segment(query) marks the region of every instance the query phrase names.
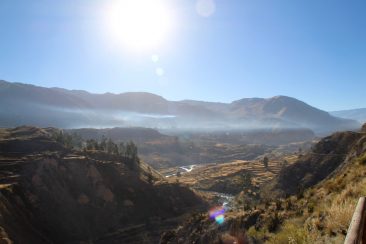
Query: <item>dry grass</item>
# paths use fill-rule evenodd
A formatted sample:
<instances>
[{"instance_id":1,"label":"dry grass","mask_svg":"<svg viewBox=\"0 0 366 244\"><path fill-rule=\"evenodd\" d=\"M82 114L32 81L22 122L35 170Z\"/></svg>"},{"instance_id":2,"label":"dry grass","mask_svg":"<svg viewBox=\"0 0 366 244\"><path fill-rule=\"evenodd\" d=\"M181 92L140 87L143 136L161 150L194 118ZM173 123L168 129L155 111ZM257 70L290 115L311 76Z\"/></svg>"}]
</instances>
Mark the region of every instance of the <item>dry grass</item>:
<instances>
[{"instance_id":1,"label":"dry grass","mask_svg":"<svg viewBox=\"0 0 366 244\"><path fill-rule=\"evenodd\" d=\"M363 163L366 157L363 155L352 164L347 167L343 172L332 178L305 192L303 201L307 203L303 206L300 201L292 201L294 206L294 212L296 208L304 210L303 222L298 224L294 221L295 217L287 219L279 231L271 236L267 243L343 243L346 234L359 197L366 195L366 179L365 175L366 169L366 164ZM307 212L302 208L307 207Z\"/></svg>"},{"instance_id":2,"label":"dry grass","mask_svg":"<svg viewBox=\"0 0 366 244\"><path fill-rule=\"evenodd\" d=\"M327 218L326 222L326 226L330 232L337 232L346 233L359 197L365 195L366 191L366 177L347 185L339 194L335 195L329 208L325 208L326 210ZM359 170L354 170L351 175L358 175ZM356 168L359 169L359 167Z\"/></svg>"},{"instance_id":3,"label":"dry grass","mask_svg":"<svg viewBox=\"0 0 366 244\"><path fill-rule=\"evenodd\" d=\"M356 200L354 199L348 199L338 204L335 200L330 207L329 207L327 215L326 223L325 225L328 230L330 233L335 232L347 233L346 232L347 230L353 214L356 204L355 205Z\"/></svg>"}]
</instances>

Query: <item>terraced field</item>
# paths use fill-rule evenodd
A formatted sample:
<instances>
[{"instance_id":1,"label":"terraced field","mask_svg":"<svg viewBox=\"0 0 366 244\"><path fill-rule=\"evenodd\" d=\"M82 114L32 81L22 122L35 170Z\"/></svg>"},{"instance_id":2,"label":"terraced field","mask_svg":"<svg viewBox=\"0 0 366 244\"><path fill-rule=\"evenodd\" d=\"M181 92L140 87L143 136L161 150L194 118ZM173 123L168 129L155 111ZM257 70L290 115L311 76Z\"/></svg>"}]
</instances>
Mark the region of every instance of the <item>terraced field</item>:
<instances>
[{"instance_id":1,"label":"terraced field","mask_svg":"<svg viewBox=\"0 0 366 244\"><path fill-rule=\"evenodd\" d=\"M270 160L267 169L262 162L257 160L254 161L238 160L227 163L217 164L196 165L193 170L189 172L185 172L181 169L177 167L167 169L160 172L164 175L169 176L167 181L175 182L177 181L198 190L212 190L220 192L230 193L234 194L246 189L244 188L258 188L275 177L284 165L284 161L286 160L287 164L291 164L298 157L296 155L292 156L288 156L280 159Z\"/></svg>"}]
</instances>

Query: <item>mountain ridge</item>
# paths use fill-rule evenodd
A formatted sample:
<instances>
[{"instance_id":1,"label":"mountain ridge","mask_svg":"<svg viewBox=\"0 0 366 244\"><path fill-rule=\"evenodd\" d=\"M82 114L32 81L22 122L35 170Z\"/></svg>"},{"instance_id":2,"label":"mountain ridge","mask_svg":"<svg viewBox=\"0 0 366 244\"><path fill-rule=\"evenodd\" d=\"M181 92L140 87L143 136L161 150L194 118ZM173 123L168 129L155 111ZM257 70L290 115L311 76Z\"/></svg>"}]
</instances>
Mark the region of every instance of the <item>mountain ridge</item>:
<instances>
[{"instance_id":1,"label":"mountain ridge","mask_svg":"<svg viewBox=\"0 0 366 244\"><path fill-rule=\"evenodd\" d=\"M331 115L343 118L356 120L361 123L365 123L366 121L366 108L356 108L358 109L341 110L337 111L333 111L329 112Z\"/></svg>"},{"instance_id":2,"label":"mountain ridge","mask_svg":"<svg viewBox=\"0 0 366 244\"><path fill-rule=\"evenodd\" d=\"M319 133L329 133L334 131L359 128L360 124L355 121L335 117L325 112L295 98L284 96L277 96L269 98L244 98L228 103L197 101L192 100L170 101L158 95L146 92L129 92L117 94L110 93L96 94L80 90L69 90L61 88L46 88L28 84L0 81L0 116L0 126L18 126L24 124L31 124L37 126L53 126L66 128L127 126L139 126L155 128L162 128L209 129L214 130L224 128L228 130L237 129L265 129L288 128L307 128Z\"/></svg>"}]
</instances>

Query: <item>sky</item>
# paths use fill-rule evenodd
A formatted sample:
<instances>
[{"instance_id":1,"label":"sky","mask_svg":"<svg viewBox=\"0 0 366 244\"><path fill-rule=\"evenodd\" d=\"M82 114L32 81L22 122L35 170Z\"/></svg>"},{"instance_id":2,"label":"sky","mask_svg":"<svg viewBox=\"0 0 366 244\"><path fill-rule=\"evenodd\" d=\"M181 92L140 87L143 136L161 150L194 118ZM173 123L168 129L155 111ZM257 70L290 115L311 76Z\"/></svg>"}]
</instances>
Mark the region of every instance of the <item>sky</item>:
<instances>
[{"instance_id":1,"label":"sky","mask_svg":"<svg viewBox=\"0 0 366 244\"><path fill-rule=\"evenodd\" d=\"M297 98L311 105L328 111L366 107L366 0L360 0L140 0L137 8L126 5L127 0L65 0L61 1L47 0L0 0L0 79L49 87L84 90L95 93L143 91L158 94L169 100L190 99L208 101L226 102L249 97L270 97L278 95L285 95Z\"/></svg>"}]
</instances>

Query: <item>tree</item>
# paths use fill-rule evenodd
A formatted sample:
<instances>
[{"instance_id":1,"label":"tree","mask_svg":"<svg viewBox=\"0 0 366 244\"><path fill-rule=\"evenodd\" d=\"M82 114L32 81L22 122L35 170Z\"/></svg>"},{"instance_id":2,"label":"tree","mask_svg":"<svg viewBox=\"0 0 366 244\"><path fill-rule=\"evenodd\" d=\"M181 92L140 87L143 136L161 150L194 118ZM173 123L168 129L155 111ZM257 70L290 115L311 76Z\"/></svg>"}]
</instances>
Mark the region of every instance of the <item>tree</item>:
<instances>
[{"instance_id":1,"label":"tree","mask_svg":"<svg viewBox=\"0 0 366 244\"><path fill-rule=\"evenodd\" d=\"M102 139L100 143L100 146L101 150L106 151L107 145L107 140L105 136L103 134Z\"/></svg>"},{"instance_id":2,"label":"tree","mask_svg":"<svg viewBox=\"0 0 366 244\"><path fill-rule=\"evenodd\" d=\"M267 156L266 155L263 159L263 164L266 169L268 168L268 164L269 160Z\"/></svg>"},{"instance_id":3,"label":"tree","mask_svg":"<svg viewBox=\"0 0 366 244\"><path fill-rule=\"evenodd\" d=\"M119 153L118 146L114 143L113 142L113 147L112 152L113 154L118 155Z\"/></svg>"},{"instance_id":4,"label":"tree","mask_svg":"<svg viewBox=\"0 0 366 244\"><path fill-rule=\"evenodd\" d=\"M124 142L120 142L118 147L119 155L124 157L126 152L126 148Z\"/></svg>"},{"instance_id":5,"label":"tree","mask_svg":"<svg viewBox=\"0 0 366 244\"><path fill-rule=\"evenodd\" d=\"M137 152L137 147L134 143L133 141L129 141L131 142L127 143L126 148L126 157L130 158L134 160L137 160L138 159Z\"/></svg>"},{"instance_id":6,"label":"tree","mask_svg":"<svg viewBox=\"0 0 366 244\"><path fill-rule=\"evenodd\" d=\"M131 141L126 144L125 157L126 162L130 167L132 169L136 169L139 167L140 161L138 157L137 150L137 146Z\"/></svg>"},{"instance_id":7,"label":"tree","mask_svg":"<svg viewBox=\"0 0 366 244\"><path fill-rule=\"evenodd\" d=\"M91 140L87 140L86 143L86 149L89 150L98 150L99 146L98 148L98 142L93 139L89 139Z\"/></svg>"},{"instance_id":8,"label":"tree","mask_svg":"<svg viewBox=\"0 0 366 244\"><path fill-rule=\"evenodd\" d=\"M74 133L73 132L71 136L72 138L72 146L76 148L80 149L82 148L82 144L83 140L81 136L75 132Z\"/></svg>"},{"instance_id":9,"label":"tree","mask_svg":"<svg viewBox=\"0 0 366 244\"><path fill-rule=\"evenodd\" d=\"M106 146L106 150L108 154L109 152L109 154L113 152L114 146L114 145L113 141L109 138L107 141Z\"/></svg>"}]
</instances>

